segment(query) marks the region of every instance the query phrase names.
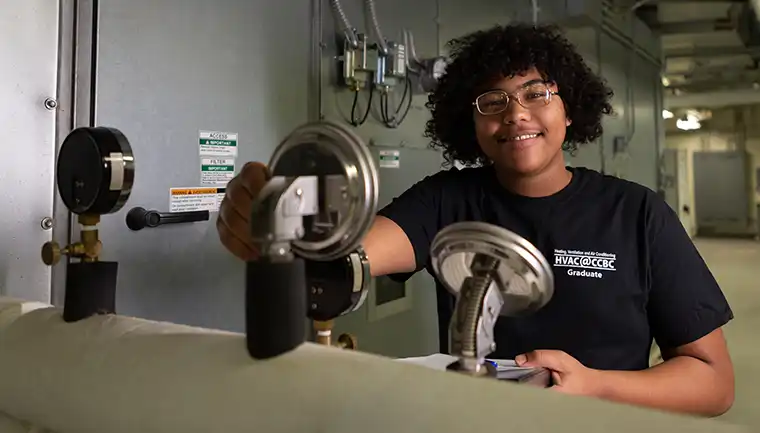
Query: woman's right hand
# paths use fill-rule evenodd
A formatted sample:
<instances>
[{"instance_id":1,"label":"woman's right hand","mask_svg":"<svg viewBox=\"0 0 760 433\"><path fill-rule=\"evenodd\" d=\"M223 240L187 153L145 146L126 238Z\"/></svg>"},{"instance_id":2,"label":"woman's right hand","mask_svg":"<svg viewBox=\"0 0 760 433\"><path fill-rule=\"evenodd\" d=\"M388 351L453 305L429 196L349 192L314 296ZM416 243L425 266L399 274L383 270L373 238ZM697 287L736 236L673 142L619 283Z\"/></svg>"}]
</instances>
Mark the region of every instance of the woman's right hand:
<instances>
[{"instance_id":1,"label":"woman's right hand","mask_svg":"<svg viewBox=\"0 0 760 433\"><path fill-rule=\"evenodd\" d=\"M250 162L244 165L240 173L230 181L226 188L226 193L221 205L216 224L219 237L223 245L238 258L247 261L257 258L259 253L251 241L249 221L251 212L252 204L270 177L268 169L262 162Z\"/></svg>"}]
</instances>

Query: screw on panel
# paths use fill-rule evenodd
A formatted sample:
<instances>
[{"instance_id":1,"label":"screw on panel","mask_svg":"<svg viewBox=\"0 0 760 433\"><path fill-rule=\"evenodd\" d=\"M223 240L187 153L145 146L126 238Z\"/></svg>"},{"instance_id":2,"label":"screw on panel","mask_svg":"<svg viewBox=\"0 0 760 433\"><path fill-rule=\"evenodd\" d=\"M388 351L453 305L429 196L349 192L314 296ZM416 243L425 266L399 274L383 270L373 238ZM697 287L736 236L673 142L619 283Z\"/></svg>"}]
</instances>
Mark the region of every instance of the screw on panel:
<instances>
[{"instance_id":1,"label":"screw on panel","mask_svg":"<svg viewBox=\"0 0 760 433\"><path fill-rule=\"evenodd\" d=\"M46 217L42 219L40 223L41 227L45 230L49 230L53 228L53 219L49 217Z\"/></svg>"},{"instance_id":2,"label":"screw on panel","mask_svg":"<svg viewBox=\"0 0 760 433\"><path fill-rule=\"evenodd\" d=\"M56 109L57 107L57 102L55 99L51 98L46 98L44 102L44 105L46 109L51 110L51 111Z\"/></svg>"}]
</instances>

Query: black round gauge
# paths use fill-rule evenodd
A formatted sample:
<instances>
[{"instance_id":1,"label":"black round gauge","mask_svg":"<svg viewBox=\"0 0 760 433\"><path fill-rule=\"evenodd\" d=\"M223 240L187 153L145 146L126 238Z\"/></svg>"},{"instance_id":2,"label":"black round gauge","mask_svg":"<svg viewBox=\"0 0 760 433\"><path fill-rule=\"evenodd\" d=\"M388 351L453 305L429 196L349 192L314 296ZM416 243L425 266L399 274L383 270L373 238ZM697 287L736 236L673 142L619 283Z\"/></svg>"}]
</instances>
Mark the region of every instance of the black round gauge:
<instances>
[{"instance_id":1,"label":"black round gauge","mask_svg":"<svg viewBox=\"0 0 760 433\"><path fill-rule=\"evenodd\" d=\"M101 215L116 212L124 205L129 197L134 179L134 158L130 144L124 135L117 129L105 127L82 127L71 132L62 143L57 162L57 184L59 193L66 207L75 214L92 214Z\"/></svg>"}]
</instances>

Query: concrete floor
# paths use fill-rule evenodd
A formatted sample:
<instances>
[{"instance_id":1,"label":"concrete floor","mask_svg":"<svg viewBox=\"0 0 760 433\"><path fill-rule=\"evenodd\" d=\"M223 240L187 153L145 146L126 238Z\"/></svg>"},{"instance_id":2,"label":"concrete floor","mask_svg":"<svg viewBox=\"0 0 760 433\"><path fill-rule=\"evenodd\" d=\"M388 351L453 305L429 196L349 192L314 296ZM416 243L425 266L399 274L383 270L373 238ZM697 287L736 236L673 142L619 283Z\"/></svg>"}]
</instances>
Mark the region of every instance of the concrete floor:
<instances>
[{"instance_id":1,"label":"concrete floor","mask_svg":"<svg viewBox=\"0 0 760 433\"><path fill-rule=\"evenodd\" d=\"M721 418L733 423L751 426L760 430L760 241L725 239L696 239L695 243L721 286L735 314L735 319L726 326L725 331L735 368L736 384L736 398L733 408Z\"/></svg>"}]
</instances>

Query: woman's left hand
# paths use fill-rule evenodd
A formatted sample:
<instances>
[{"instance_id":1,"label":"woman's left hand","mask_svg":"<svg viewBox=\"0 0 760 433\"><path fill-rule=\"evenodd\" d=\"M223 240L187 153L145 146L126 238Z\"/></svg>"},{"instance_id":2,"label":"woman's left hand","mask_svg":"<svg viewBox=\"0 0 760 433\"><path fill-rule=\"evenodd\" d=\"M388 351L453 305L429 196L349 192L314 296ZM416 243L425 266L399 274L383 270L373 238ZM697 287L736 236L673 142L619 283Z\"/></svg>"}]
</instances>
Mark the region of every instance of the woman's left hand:
<instances>
[{"instance_id":1,"label":"woman's left hand","mask_svg":"<svg viewBox=\"0 0 760 433\"><path fill-rule=\"evenodd\" d=\"M557 350L538 350L519 355L514 359L519 366L532 367L544 367L552 372L553 389L568 394L600 397L602 382L600 378L600 371L586 367L566 352Z\"/></svg>"}]
</instances>

